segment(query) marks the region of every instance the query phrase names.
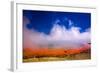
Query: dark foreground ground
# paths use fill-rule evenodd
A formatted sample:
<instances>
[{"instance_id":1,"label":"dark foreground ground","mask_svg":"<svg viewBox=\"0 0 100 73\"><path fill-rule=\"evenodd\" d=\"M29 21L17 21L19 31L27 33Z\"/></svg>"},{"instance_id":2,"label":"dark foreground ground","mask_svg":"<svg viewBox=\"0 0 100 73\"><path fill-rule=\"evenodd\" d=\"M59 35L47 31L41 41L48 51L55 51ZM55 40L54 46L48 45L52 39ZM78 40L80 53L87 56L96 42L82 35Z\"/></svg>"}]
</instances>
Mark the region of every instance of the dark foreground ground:
<instances>
[{"instance_id":1,"label":"dark foreground ground","mask_svg":"<svg viewBox=\"0 0 100 73\"><path fill-rule=\"evenodd\" d=\"M51 56L47 57L37 57L24 59L23 60L24 63L31 62L41 62L54 61L59 61L72 60L86 60L91 59L91 53L89 52L84 52L86 53L82 53L71 55L62 56L52 57L53 56L49 57Z\"/></svg>"}]
</instances>

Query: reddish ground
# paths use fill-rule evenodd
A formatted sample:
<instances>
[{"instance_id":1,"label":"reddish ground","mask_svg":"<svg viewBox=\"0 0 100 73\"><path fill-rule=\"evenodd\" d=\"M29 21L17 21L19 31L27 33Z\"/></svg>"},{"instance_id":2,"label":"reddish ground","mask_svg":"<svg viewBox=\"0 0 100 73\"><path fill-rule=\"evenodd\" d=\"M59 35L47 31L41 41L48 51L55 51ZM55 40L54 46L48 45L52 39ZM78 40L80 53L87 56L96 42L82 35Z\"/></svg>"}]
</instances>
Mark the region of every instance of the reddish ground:
<instances>
[{"instance_id":1,"label":"reddish ground","mask_svg":"<svg viewBox=\"0 0 100 73\"><path fill-rule=\"evenodd\" d=\"M51 56L49 57L58 56L70 55L74 54L72 55L77 54L84 52L90 52L90 45L87 45L81 48L72 49L60 48L55 49L53 48L48 48L50 49L46 48L39 48L35 49L29 48L24 48L23 51L23 58L27 58L38 57L46 57L44 56L48 57Z\"/></svg>"}]
</instances>

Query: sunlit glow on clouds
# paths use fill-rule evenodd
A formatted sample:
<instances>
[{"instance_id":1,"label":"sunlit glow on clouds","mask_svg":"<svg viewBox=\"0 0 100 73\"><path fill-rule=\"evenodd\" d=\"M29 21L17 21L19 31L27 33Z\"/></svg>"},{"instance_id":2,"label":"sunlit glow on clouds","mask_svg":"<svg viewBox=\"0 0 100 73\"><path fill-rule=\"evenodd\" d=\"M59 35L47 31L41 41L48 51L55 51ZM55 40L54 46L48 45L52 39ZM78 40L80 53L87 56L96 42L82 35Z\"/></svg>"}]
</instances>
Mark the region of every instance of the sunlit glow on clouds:
<instances>
[{"instance_id":1,"label":"sunlit glow on clouds","mask_svg":"<svg viewBox=\"0 0 100 73\"><path fill-rule=\"evenodd\" d=\"M39 46L37 47L41 46L39 47L44 46L44 47L47 46L52 45L52 47L59 47L74 48L78 48L85 44L90 43L90 28L87 28L84 32L80 32L81 28L79 27L77 27L73 26L73 22L69 19L66 20L69 20L69 24L70 28L68 29L63 25L59 25L60 20L58 18L54 23L52 29L51 29L49 34L46 34L42 32L39 32L33 29L29 30L25 27L29 22L30 24L30 22L25 16L23 20L23 24L24 28L23 26L24 36L23 34L24 38L24 48L34 48L34 46Z\"/></svg>"}]
</instances>

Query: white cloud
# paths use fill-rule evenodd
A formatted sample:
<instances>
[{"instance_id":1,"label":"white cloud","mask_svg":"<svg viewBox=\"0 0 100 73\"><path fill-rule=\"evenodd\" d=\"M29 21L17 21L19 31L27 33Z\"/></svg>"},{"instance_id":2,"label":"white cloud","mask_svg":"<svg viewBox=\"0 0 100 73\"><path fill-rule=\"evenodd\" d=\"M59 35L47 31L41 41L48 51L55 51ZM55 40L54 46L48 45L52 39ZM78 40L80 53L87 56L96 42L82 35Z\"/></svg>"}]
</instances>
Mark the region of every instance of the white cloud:
<instances>
[{"instance_id":1,"label":"white cloud","mask_svg":"<svg viewBox=\"0 0 100 73\"><path fill-rule=\"evenodd\" d=\"M66 29L65 26L62 26L58 24L54 24L54 26L53 26L49 35L44 34L46 33L41 33L34 30L33 32L33 30L29 30L24 28L24 47L31 48L35 48L33 47L37 45L38 46L45 46L52 45L54 47L64 47L73 48L80 47L84 44L86 44L90 42L90 28L86 29L86 31L82 33L80 33L80 29L82 28L72 26L70 29ZM25 22L24 25L26 24Z\"/></svg>"}]
</instances>

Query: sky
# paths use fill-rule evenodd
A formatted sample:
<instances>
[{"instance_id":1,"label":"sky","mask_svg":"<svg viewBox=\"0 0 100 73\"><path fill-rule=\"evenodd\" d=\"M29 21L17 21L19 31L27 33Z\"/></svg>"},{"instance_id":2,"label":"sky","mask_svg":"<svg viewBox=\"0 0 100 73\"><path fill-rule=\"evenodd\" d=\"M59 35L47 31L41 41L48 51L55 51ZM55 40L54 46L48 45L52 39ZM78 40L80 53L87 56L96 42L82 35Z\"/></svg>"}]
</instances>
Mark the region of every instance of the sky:
<instances>
[{"instance_id":1,"label":"sky","mask_svg":"<svg viewBox=\"0 0 100 73\"><path fill-rule=\"evenodd\" d=\"M81 30L83 32L85 29L90 28L91 24L90 26L91 22L91 19L90 21L91 15L88 13L82 13L68 12L62 12L48 11L37 11L27 10L23 10L23 16L25 16L31 21L29 22L31 23L27 24L27 28L30 29L34 29L38 31L39 32L43 32L47 34L49 34L51 29L52 29L52 28L55 22L56 23L60 25L63 25L67 28L71 27L69 26L76 26L81 28L80 32ZM72 20L70 22L73 22L71 23L73 24L69 25L69 20Z\"/></svg>"},{"instance_id":2,"label":"sky","mask_svg":"<svg viewBox=\"0 0 100 73\"><path fill-rule=\"evenodd\" d=\"M79 47L83 44L91 43L90 42L90 37L91 21L91 14L89 13L70 12L62 12L58 11L60 12L52 11L44 11L28 10L23 10L23 22L24 30L23 28L24 32L24 41L25 45L24 46L28 45L28 47L33 46L31 45L29 46L28 43L32 44L43 45L47 45L52 43L54 47L61 47L65 46L73 48L71 47Z\"/></svg>"}]
</instances>

